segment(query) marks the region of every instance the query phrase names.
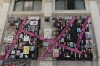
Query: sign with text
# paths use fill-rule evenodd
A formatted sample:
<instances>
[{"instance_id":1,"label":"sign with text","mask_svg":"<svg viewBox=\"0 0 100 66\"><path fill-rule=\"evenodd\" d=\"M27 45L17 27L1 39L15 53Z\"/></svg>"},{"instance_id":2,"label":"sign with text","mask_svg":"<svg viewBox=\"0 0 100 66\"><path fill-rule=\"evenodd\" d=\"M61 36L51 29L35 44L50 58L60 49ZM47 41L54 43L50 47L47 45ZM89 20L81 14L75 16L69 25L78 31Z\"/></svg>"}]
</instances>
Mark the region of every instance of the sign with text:
<instances>
[{"instance_id":1,"label":"sign with text","mask_svg":"<svg viewBox=\"0 0 100 66\"><path fill-rule=\"evenodd\" d=\"M52 29L44 29L44 38L48 38L51 39L52 35Z\"/></svg>"}]
</instances>

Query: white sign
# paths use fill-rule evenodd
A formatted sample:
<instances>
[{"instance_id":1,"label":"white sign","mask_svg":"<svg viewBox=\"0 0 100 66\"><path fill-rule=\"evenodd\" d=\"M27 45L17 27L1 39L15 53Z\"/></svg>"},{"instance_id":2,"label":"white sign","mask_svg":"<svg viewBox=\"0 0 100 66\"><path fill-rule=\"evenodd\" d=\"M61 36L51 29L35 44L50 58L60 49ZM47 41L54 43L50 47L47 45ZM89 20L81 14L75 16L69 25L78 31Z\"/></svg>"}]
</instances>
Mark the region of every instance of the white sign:
<instances>
[{"instance_id":1,"label":"white sign","mask_svg":"<svg viewBox=\"0 0 100 66\"><path fill-rule=\"evenodd\" d=\"M38 21L30 21L30 25L38 25Z\"/></svg>"},{"instance_id":2,"label":"white sign","mask_svg":"<svg viewBox=\"0 0 100 66\"><path fill-rule=\"evenodd\" d=\"M7 36L7 40L9 41L13 41L13 36Z\"/></svg>"},{"instance_id":3,"label":"white sign","mask_svg":"<svg viewBox=\"0 0 100 66\"><path fill-rule=\"evenodd\" d=\"M52 30L50 29L44 29L44 38L48 38L51 39L52 35Z\"/></svg>"}]
</instances>

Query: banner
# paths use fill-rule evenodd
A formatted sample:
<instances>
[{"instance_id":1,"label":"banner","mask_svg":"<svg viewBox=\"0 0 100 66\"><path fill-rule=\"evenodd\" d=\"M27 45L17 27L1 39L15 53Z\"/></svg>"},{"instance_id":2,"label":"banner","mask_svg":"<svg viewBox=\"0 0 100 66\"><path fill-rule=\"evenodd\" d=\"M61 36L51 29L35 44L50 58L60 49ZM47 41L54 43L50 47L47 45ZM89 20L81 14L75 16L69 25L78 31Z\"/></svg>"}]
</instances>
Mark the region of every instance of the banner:
<instances>
[{"instance_id":1,"label":"banner","mask_svg":"<svg viewBox=\"0 0 100 66\"><path fill-rule=\"evenodd\" d=\"M13 41L13 36L7 36L8 41Z\"/></svg>"},{"instance_id":2,"label":"banner","mask_svg":"<svg viewBox=\"0 0 100 66\"><path fill-rule=\"evenodd\" d=\"M31 25L29 26L28 27L28 31L34 31L35 30L35 26Z\"/></svg>"},{"instance_id":3,"label":"banner","mask_svg":"<svg viewBox=\"0 0 100 66\"><path fill-rule=\"evenodd\" d=\"M38 21L30 21L30 25L38 25Z\"/></svg>"},{"instance_id":4,"label":"banner","mask_svg":"<svg viewBox=\"0 0 100 66\"><path fill-rule=\"evenodd\" d=\"M24 46L24 49L23 54L29 54L30 47L28 46Z\"/></svg>"},{"instance_id":5,"label":"banner","mask_svg":"<svg viewBox=\"0 0 100 66\"><path fill-rule=\"evenodd\" d=\"M59 49L54 49L53 52L53 57L59 57Z\"/></svg>"},{"instance_id":6,"label":"banner","mask_svg":"<svg viewBox=\"0 0 100 66\"><path fill-rule=\"evenodd\" d=\"M24 36L24 41L29 41L29 36Z\"/></svg>"},{"instance_id":7,"label":"banner","mask_svg":"<svg viewBox=\"0 0 100 66\"><path fill-rule=\"evenodd\" d=\"M34 46L30 46L30 51L34 51Z\"/></svg>"},{"instance_id":8,"label":"banner","mask_svg":"<svg viewBox=\"0 0 100 66\"><path fill-rule=\"evenodd\" d=\"M52 30L50 29L44 29L44 38L48 38L51 39L52 37Z\"/></svg>"},{"instance_id":9,"label":"banner","mask_svg":"<svg viewBox=\"0 0 100 66\"><path fill-rule=\"evenodd\" d=\"M85 32L86 39L88 40L92 38L92 36L90 32Z\"/></svg>"},{"instance_id":10,"label":"banner","mask_svg":"<svg viewBox=\"0 0 100 66\"><path fill-rule=\"evenodd\" d=\"M92 48L93 47L92 44L93 46L93 41L91 40L86 40L86 47L88 48Z\"/></svg>"},{"instance_id":11,"label":"banner","mask_svg":"<svg viewBox=\"0 0 100 66\"><path fill-rule=\"evenodd\" d=\"M48 42L43 42L43 45L48 47Z\"/></svg>"}]
</instances>

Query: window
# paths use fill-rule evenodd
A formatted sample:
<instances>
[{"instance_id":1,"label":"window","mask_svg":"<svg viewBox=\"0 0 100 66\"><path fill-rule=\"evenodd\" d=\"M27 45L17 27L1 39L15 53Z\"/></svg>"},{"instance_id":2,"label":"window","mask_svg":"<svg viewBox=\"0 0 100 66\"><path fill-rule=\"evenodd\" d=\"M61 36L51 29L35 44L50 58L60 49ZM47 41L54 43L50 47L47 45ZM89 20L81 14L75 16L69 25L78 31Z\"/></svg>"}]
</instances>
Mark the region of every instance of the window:
<instances>
[{"instance_id":1,"label":"window","mask_svg":"<svg viewBox=\"0 0 100 66\"><path fill-rule=\"evenodd\" d=\"M37 10L41 10L42 2L42 0L17 0L19 1L15 1L15 4L14 11L28 11Z\"/></svg>"},{"instance_id":2,"label":"window","mask_svg":"<svg viewBox=\"0 0 100 66\"><path fill-rule=\"evenodd\" d=\"M55 9L58 10L84 10L85 8L84 0L56 0L55 3Z\"/></svg>"}]
</instances>

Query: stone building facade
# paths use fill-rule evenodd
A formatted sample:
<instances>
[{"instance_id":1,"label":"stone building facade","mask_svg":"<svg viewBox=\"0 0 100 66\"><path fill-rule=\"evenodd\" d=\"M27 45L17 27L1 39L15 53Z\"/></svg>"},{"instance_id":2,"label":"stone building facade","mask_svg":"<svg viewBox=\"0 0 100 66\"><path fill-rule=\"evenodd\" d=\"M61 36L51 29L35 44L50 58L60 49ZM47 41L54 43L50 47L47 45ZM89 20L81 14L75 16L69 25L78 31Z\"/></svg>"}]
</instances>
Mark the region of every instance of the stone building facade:
<instances>
[{"instance_id":1,"label":"stone building facade","mask_svg":"<svg viewBox=\"0 0 100 66\"><path fill-rule=\"evenodd\" d=\"M93 26L94 31L93 29L94 37L94 45L96 46L97 50L97 56L96 56L98 60L94 60L93 65L96 66L98 66L95 64L99 64L97 65L100 66L100 51L99 53L100 49L100 44L99 46L100 42L100 33L99 35L100 31L100 24L99 26L100 22L99 23L100 19L100 0L84 0L85 6L84 4L85 8L86 9L81 10L83 9L79 10L73 9L69 10L65 9L66 10L61 9L63 10L56 9L56 5L55 4L56 0L42 0L41 9L37 10L39 9L31 11L25 10L27 11L16 10L15 7L15 3L17 2L14 2L19 0L0 0L0 43L2 46L3 36L5 31L3 30L5 30L5 26L7 21L7 17L14 16L23 16L21 17L28 16L39 16L41 19L42 24L41 25L41 29L47 28L51 28L50 23L45 23L44 18L46 17L50 17L51 20L52 17L59 16L63 16L63 17L67 15L70 16L76 15L78 16L82 15L80 16L87 16L87 15L91 16L91 17L92 22ZM52 62L48 64L50 64L50 66L52 66Z\"/></svg>"}]
</instances>

